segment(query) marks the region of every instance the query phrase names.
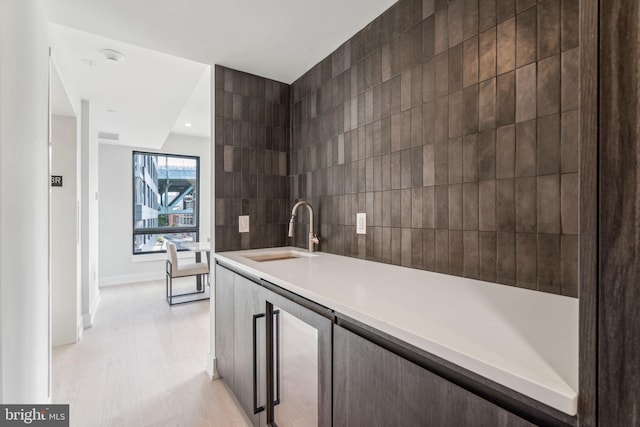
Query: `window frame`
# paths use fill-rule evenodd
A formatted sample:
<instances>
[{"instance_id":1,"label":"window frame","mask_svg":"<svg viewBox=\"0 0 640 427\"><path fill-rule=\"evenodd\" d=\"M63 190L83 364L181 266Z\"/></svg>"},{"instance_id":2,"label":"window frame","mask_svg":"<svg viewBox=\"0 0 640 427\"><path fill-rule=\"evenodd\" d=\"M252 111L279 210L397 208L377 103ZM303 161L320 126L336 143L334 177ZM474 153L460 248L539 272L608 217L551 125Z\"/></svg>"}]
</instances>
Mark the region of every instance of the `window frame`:
<instances>
[{"instance_id":1,"label":"window frame","mask_svg":"<svg viewBox=\"0 0 640 427\"><path fill-rule=\"evenodd\" d=\"M153 152L132 150L131 163L132 193L131 198L132 202L131 213L132 217L131 226L131 238L132 236L131 246L132 256L166 253L166 250L154 251L145 251L135 252L134 243L136 235L166 234L195 233L195 242L199 242L200 222L200 156L159 152ZM168 226L164 227L157 227L140 229L135 227L136 217L136 166L135 159L136 155L181 158L196 160L196 189L194 203L195 224L192 226L172 227ZM185 249L178 248L178 251L188 251Z\"/></svg>"}]
</instances>

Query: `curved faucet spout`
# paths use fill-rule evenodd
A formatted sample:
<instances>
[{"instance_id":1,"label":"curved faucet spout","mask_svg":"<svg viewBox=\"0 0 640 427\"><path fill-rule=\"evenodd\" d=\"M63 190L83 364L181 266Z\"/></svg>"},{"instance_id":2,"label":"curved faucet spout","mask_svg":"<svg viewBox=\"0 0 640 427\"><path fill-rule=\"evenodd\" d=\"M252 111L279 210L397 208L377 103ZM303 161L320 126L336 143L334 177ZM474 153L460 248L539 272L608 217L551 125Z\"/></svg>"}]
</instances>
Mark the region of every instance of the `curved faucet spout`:
<instances>
[{"instance_id":1,"label":"curved faucet spout","mask_svg":"<svg viewBox=\"0 0 640 427\"><path fill-rule=\"evenodd\" d=\"M309 252L314 252L315 250L314 244L315 245L319 244L319 238L314 232L314 214L312 206L308 202L301 200L294 205L292 209L291 217L289 223L288 237L293 237L294 233L294 223L296 215L297 209L301 206L305 206L309 213L310 222L309 229L309 237L308 248Z\"/></svg>"}]
</instances>

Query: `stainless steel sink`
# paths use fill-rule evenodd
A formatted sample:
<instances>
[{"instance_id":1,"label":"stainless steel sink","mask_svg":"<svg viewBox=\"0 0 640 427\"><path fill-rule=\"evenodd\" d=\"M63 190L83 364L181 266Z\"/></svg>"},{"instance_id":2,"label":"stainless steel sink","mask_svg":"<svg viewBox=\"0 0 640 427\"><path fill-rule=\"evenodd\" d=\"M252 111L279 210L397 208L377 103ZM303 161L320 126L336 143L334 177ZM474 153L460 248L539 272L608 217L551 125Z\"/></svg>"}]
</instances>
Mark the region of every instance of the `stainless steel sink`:
<instances>
[{"instance_id":1,"label":"stainless steel sink","mask_svg":"<svg viewBox=\"0 0 640 427\"><path fill-rule=\"evenodd\" d=\"M285 251L280 251L264 253L249 255L244 255L242 256L253 261L260 262L283 260L292 259L302 257L309 257L308 254L293 250L283 250Z\"/></svg>"}]
</instances>

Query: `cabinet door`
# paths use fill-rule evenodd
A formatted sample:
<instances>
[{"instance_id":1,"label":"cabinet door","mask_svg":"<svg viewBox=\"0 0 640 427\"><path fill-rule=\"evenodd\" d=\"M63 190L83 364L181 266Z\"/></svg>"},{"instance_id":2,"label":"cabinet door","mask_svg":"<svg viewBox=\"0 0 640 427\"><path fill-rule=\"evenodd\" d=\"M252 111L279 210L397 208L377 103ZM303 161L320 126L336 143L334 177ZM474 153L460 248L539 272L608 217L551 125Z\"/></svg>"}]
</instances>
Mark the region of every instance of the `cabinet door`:
<instances>
[{"instance_id":1,"label":"cabinet door","mask_svg":"<svg viewBox=\"0 0 640 427\"><path fill-rule=\"evenodd\" d=\"M235 334L235 384L234 393L244 410L255 426L260 425L264 410L264 381L265 339L265 305L260 293L261 288L251 281L235 274L234 288L235 292L235 310L234 314ZM256 408L262 408L256 413Z\"/></svg>"},{"instance_id":2,"label":"cabinet door","mask_svg":"<svg viewBox=\"0 0 640 427\"><path fill-rule=\"evenodd\" d=\"M280 427L314 426L327 427L332 426L331 403L331 352L332 342L331 338L332 322L327 318L267 289L262 289L266 299L267 313L272 313L271 328L272 337L266 351L272 351L267 356L267 363L271 362L272 369L267 378L271 390L272 402L268 402L267 420Z\"/></svg>"},{"instance_id":3,"label":"cabinet door","mask_svg":"<svg viewBox=\"0 0 640 427\"><path fill-rule=\"evenodd\" d=\"M339 326L334 326L334 426L464 426L491 427L534 426L528 422L434 374Z\"/></svg>"},{"instance_id":4,"label":"cabinet door","mask_svg":"<svg viewBox=\"0 0 640 427\"><path fill-rule=\"evenodd\" d=\"M234 287L234 280L235 274L226 268L216 265L215 274L215 313L216 325L215 338L216 360L216 367L219 374L225 381L231 389L235 389L235 370L234 361L235 357L234 326L234 308L235 304Z\"/></svg>"}]
</instances>

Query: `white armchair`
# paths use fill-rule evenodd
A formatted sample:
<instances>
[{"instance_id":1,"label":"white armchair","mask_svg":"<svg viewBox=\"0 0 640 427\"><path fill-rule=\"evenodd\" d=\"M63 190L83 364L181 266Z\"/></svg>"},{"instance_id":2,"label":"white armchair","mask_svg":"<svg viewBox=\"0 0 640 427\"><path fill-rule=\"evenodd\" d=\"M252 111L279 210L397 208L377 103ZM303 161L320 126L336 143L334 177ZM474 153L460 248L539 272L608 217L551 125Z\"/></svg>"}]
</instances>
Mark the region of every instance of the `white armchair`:
<instances>
[{"instance_id":1,"label":"white armchair","mask_svg":"<svg viewBox=\"0 0 640 427\"><path fill-rule=\"evenodd\" d=\"M205 262L199 262L182 265L179 265L176 247L174 243L166 241L166 248L167 257L166 264L166 298L170 306L184 302L189 302L202 300L208 298L191 299L174 303L172 298L176 297L188 295L204 294L206 289L206 277L209 273L209 265ZM201 290L196 290L196 292L190 292L173 295L173 278L186 277L189 276L200 276Z\"/></svg>"}]
</instances>

